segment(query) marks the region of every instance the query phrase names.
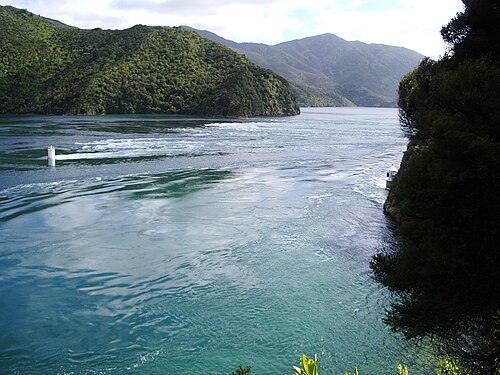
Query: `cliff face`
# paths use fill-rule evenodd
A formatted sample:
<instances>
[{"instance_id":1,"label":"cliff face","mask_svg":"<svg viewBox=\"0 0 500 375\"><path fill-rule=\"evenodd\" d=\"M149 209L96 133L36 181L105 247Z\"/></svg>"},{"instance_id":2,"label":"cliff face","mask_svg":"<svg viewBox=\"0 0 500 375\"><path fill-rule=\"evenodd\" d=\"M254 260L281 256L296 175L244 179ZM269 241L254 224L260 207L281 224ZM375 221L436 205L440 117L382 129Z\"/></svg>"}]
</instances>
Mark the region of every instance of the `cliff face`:
<instances>
[{"instance_id":1,"label":"cliff face","mask_svg":"<svg viewBox=\"0 0 500 375\"><path fill-rule=\"evenodd\" d=\"M292 115L300 113L292 91L287 81L269 70L263 69L228 48L207 40L188 30L181 28L136 26L126 30L83 30L67 26L12 7L0 7L0 113L85 114L142 113L194 114L201 115L242 117L264 115Z\"/></svg>"},{"instance_id":2,"label":"cliff face","mask_svg":"<svg viewBox=\"0 0 500 375\"><path fill-rule=\"evenodd\" d=\"M401 217L399 209L397 205L397 201L394 196L389 193L388 197L384 203L383 208L385 213L394 220L399 223L401 223Z\"/></svg>"},{"instance_id":3,"label":"cliff face","mask_svg":"<svg viewBox=\"0 0 500 375\"><path fill-rule=\"evenodd\" d=\"M391 188L385 201L383 207L385 214L395 221L399 224L403 224L404 218L401 213L401 207L402 203L406 199L405 194L400 184L398 184L401 176L406 174L411 167L411 161L418 153L421 149L417 142L413 141L410 141L404 154L398 171L393 180Z\"/></svg>"}]
</instances>

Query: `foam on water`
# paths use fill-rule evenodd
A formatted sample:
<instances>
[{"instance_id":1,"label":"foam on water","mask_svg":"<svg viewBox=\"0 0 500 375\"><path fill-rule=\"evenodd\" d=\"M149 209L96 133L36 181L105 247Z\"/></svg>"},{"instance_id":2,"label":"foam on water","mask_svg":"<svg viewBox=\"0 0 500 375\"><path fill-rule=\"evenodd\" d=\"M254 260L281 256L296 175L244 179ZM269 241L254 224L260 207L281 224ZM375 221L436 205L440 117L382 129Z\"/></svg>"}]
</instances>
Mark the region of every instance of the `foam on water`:
<instances>
[{"instance_id":1,"label":"foam on water","mask_svg":"<svg viewBox=\"0 0 500 375\"><path fill-rule=\"evenodd\" d=\"M417 347L392 332L381 322L390 299L386 290L372 280L368 262L375 253L395 242L381 209L387 193L383 184L387 167L399 162L406 141L398 127L396 109L305 109L300 117L218 121L181 118L105 116L92 118L33 117L24 124L16 116L0 127L0 301L0 373L118 374L169 373L230 373L240 364L252 366L255 374L288 373L301 354L319 354L323 373L349 371L356 365L363 374L393 374L397 362L408 362L414 375L429 373L427 346ZM61 159L55 168L47 168L42 159L47 144L55 145Z\"/></svg>"}]
</instances>

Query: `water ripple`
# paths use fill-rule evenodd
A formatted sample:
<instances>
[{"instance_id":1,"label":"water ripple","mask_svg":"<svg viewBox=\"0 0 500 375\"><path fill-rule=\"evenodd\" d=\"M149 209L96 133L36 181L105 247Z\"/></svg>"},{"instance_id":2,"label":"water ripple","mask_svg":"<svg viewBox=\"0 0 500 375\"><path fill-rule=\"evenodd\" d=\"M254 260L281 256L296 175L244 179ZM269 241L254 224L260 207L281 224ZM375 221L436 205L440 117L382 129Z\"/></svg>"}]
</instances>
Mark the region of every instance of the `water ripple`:
<instances>
[{"instance_id":1,"label":"water ripple","mask_svg":"<svg viewBox=\"0 0 500 375\"><path fill-rule=\"evenodd\" d=\"M0 117L0 365L0 373L96 374L229 373L240 364L253 366L255 374L269 374L268 363L273 363L273 373L286 373L301 353L318 353L324 372L351 370L356 365L362 373L382 374L396 362L408 361L415 375L431 372L420 358L428 359L428 352L406 344L401 337L390 332L382 322L389 299L388 293L372 280L369 265L372 254L395 243L381 208L387 193L383 185L386 168L399 161L406 142L397 124L396 109L305 109L300 117L239 120L190 119L183 117L147 116L51 117L38 116ZM56 168L46 168L45 151L48 144L57 146L59 157Z\"/></svg>"}]
</instances>

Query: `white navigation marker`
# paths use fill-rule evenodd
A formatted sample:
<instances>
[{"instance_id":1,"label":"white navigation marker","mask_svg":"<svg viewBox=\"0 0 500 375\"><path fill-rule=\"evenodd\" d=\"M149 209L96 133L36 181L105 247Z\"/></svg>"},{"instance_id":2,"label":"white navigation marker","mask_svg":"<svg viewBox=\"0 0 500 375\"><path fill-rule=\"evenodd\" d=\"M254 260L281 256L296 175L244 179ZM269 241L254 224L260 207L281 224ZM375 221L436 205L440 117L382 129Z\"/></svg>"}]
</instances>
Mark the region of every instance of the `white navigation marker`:
<instances>
[{"instance_id":1,"label":"white navigation marker","mask_svg":"<svg viewBox=\"0 0 500 375\"><path fill-rule=\"evenodd\" d=\"M55 167L56 162L55 155L55 148L51 145L50 145L47 150L48 156L48 166L53 167Z\"/></svg>"}]
</instances>

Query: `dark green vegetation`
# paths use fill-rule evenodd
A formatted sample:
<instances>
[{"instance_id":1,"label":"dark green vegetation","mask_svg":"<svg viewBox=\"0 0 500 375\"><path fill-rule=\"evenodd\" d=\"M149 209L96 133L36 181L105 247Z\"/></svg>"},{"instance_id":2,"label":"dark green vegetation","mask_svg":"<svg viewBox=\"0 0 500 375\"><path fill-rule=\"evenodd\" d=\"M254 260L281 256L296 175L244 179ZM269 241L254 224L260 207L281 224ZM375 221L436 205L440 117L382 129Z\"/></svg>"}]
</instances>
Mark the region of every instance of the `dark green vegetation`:
<instances>
[{"instance_id":1,"label":"dark green vegetation","mask_svg":"<svg viewBox=\"0 0 500 375\"><path fill-rule=\"evenodd\" d=\"M272 46L254 43L237 43L220 37L208 31L194 30L204 37L230 47L237 52L243 54L261 67L268 68L281 75L292 83L299 102L303 106L350 106L387 107L396 106L398 81L408 72L416 67L423 57L419 53L403 48L384 45L362 43L357 41L349 42L331 34L326 34L287 42Z\"/></svg>"},{"instance_id":2,"label":"dark green vegetation","mask_svg":"<svg viewBox=\"0 0 500 375\"><path fill-rule=\"evenodd\" d=\"M231 375L245 375L250 373L251 371L251 367L249 366L243 367L240 365L237 369L230 374Z\"/></svg>"},{"instance_id":3,"label":"dark green vegetation","mask_svg":"<svg viewBox=\"0 0 500 375\"><path fill-rule=\"evenodd\" d=\"M395 329L403 332L407 337L416 338L426 335L436 335L452 342L463 341L460 347L468 349L463 353L480 365L484 373L499 371L500 339L500 94L500 4L495 0L464 1L465 8L442 29L443 38L450 46L449 54L437 62L427 59L401 81L399 92L402 125L410 135L410 142L386 205L387 209L397 216L400 222L401 249L374 257L372 265L378 279L400 297L389 312L387 322Z\"/></svg>"},{"instance_id":4,"label":"dark green vegetation","mask_svg":"<svg viewBox=\"0 0 500 375\"><path fill-rule=\"evenodd\" d=\"M0 7L0 113L83 114L125 113L129 114L142 113L194 114L220 116L292 115L298 113L298 107L291 89L285 80L268 70L262 69L229 49L182 28L136 26L130 29L118 31L96 29L92 30L81 30L11 7Z\"/></svg>"}]
</instances>

